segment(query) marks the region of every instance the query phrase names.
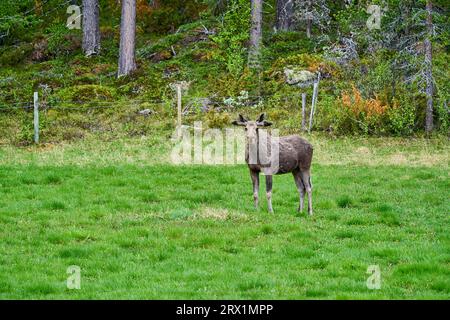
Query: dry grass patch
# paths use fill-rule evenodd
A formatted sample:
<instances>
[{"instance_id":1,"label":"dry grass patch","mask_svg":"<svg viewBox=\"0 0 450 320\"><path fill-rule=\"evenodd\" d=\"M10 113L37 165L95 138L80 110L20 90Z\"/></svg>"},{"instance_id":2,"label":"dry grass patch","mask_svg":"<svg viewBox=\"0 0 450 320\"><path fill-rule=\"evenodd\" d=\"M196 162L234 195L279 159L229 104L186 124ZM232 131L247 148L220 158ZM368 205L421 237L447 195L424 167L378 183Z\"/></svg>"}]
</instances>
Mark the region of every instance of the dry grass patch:
<instances>
[{"instance_id":1,"label":"dry grass patch","mask_svg":"<svg viewBox=\"0 0 450 320\"><path fill-rule=\"evenodd\" d=\"M239 213L225 208L203 207L199 210L199 212L194 214L192 217L194 219L205 219L222 220L220 221L229 220L247 220L247 216L243 213Z\"/></svg>"}]
</instances>

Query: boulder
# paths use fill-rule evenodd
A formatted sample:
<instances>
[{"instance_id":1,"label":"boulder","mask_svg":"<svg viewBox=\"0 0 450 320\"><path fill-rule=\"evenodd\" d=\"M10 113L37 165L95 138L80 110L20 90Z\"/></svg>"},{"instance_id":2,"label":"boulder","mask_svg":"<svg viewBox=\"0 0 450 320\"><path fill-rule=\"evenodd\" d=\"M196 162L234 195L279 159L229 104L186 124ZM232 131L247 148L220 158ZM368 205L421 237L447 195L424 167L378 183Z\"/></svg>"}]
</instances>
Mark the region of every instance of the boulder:
<instances>
[{"instance_id":1,"label":"boulder","mask_svg":"<svg viewBox=\"0 0 450 320\"><path fill-rule=\"evenodd\" d=\"M307 70L298 70L290 68L285 68L284 71L286 82L287 83L291 85L306 86L308 86L312 84L317 79L317 75Z\"/></svg>"},{"instance_id":2,"label":"boulder","mask_svg":"<svg viewBox=\"0 0 450 320\"><path fill-rule=\"evenodd\" d=\"M143 116L148 116L154 113L152 110L148 109L145 109L138 112L138 113Z\"/></svg>"}]
</instances>

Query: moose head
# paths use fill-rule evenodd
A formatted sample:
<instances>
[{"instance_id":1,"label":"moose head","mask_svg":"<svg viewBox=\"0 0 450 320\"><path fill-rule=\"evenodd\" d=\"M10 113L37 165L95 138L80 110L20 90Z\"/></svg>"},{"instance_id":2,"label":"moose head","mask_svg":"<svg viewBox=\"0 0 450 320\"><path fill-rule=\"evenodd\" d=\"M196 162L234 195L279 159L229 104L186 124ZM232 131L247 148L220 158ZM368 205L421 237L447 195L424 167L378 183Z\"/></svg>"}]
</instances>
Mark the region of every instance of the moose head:
<instances>
[{"instance_id":1,"label":"moose head","mask_svg":"<svg viewBox=\"0 0 450 320\"><path fill-rule=\"evenodd\" d=\"M259 128L268 127L272 125L272 123L266 120L265 119L266 115L264 113L260 115L256 121L250 121L240 114L238 120L232 121L233 125L241 126L245 127L246 134L246 138L250 141L256 141L257 137L258 130Z\"/></svg>"}]
</instances>

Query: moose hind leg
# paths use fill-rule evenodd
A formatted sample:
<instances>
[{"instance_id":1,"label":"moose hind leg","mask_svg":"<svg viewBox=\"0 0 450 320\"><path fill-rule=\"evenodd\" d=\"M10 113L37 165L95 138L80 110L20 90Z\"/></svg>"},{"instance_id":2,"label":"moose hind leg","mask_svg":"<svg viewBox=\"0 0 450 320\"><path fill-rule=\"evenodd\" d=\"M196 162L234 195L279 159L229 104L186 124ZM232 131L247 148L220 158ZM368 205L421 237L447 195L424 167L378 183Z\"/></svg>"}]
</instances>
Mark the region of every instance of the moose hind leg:
<instances>
[{"instance_id":1,"label":"moose hind leg","mask_svg":"<svg viewBox=\"0 0 450 320\"><path fill-rule=\"evenodd\" d=\"M259 207L259 172L255 171L250 171L251 176L253 185L253 195L255 209Z\"/></svg>"},{"instance_id":2,"label":"moose hind leg","mask_svg":"<svg viewBox=\"0 0 450 320\"><path fill-rule=\"evenodd\" d=\"M268 204L268 211L271 213L273 213L272 200L272 185L273 179L272 175L266 175L266 192Z\"/></svg>"},{"instance_id":3,"label":"moose hind leg","mask_svg":"<svg viewBox=\"0 0 450 320\"><path fill-rule=\"evenodd\" d=\"M304 201L305 193L306 192L305 187L302 181L301 172L298 170L297 170L293 172L294 179L299 193L299 205L298 212L303 212L304 205Z\"/></svg>"},{"instance_id":4,"label":"moose hind leg","mask_svg":"<svg viewBox=\"0 0 450 320\"><path fill-rule=\"evenodd\" d=\"M305 187L305 189L308 195L308 211L309 215L312 215L313 213L312 202L312 185L311 180L310 169L301 171L301 173L302 181Z\"/></svg>"}]
</instances>

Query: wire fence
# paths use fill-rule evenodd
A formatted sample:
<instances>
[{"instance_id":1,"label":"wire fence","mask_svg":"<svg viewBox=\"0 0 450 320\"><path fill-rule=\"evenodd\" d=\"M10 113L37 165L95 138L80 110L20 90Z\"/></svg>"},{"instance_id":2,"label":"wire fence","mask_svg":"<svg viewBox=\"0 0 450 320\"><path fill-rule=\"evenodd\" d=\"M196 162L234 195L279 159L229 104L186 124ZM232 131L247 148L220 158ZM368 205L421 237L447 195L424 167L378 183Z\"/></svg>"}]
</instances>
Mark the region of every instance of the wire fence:
<instances>
[{"instance_id":1,"label":"wire fence","mask_svg":"<svg viewBox=\"0 0 450 320\"><path fill-rule=\"evenodd\" d=\"M239 109L239 107L255 106L261 103L261 108L268 101L275 101L288 103L298 99L301 103L301 94L293 94L275 98L273 95L250 96L240 97L241 96L218 97L195 97L183 98L183 103L186 108L190 108L202 106L219 107L222 109ZM91 108L99 109L116 108L126 108L130 106L139 106L145 103L151 105L176 105L176 99L170 98L160 99L156 98L142 99L137 99L122 101L109 101L105 100L91 101L68 101L48 102L46 96L38 105L40 110L60 109L73 110L85 110ZM0 111L4 111L22 109L26 110L34 108L34 101L18 101L5 104L0 104Z\"/></svg>"},{"instance_id":2,"label":"wire fence","mask_svg":"<svg viewBox=\"0 0 450 320\"><path fill-rule=\"evenodd\" d=\"M34 7L28 10L23 13L10 16L8 16L0 17L0 22L5 20L9 20L14 18L18 16L24 19L25 19L34 15L36 10L41 9L39 10L43 10L45 5L46 5L51 1L49 0L45 0L38 6L32 6ZM42 22L43 21L42 19L47 17L54 12L61 9L63 7L69 5L74 1L72 0L67 0L63 2L42 13L43 14L39 14L39 19L40 17ZM5 33L0 35L0 40L3 38L8 37L11 29L7 29ZM48 40L55 36L56 35L52 35ZM80 3L79 7L82 8L82 6Z\"/></svg>"},{"instance_id":3,"label":"wire fence","mask_svg":"<svg viewBox=\"0 0 450 320\"><path fill-rule=\"evenodd\" d=\"M274 106L274 104L280 108L289 106L288 110L295 112L289 116L298 120L298 129L302 131L309 131L314 127L314 123L311 122L309 130L303 127L303 121L314 116L314 112L310 113L313 105L302 106L302 93L297 94L252 96L248 95L244 96L216 97L185 97L183 100L182 117L193 114L205 117L206 112L213 110L220 112L222 111L247 113L252 109L257 109L263 113L268 105ZM54 110L62 112L88 112L91 117L94 114L89 111L96 110L103 110L101 111L114 110L128 111L146 116L150 116L161 121L165 116L159 115L158 112L152 109L158 106L167 108L169 112L176 112L177 106L177 97L172 98L168 97L165 98L131 99L126 101L91 101L87 102L79 101L60 101L57 103L40 102L37 106L37 111L42 113L44 120L47 115L47 111ZM34 112L36 118L35 103L30 101L20 101L1 106L0 104L0 113L22 110L29 113ZM364 122L353 117L347 112L337 106L336 111L343 117L356 124L370 134L375 135L378 134L370 128ZM307 113L302 112L302 107L306 107ZM95 117L89 120L97 121ZM172 120L176 120L175 115Z\"/></svg>"},{"instance_id":4,"label":"wire fence","mask_svg":"<svg viewBox=\"0 0 450 320\"><path fill-rule=\"evenodd\" d=\"M20 17L25 18L31 16L37 9L43 10L44 6L48 4L51 0L45 0L38 6L34 6L30 9L26 11L23 13L11 16L8 16L0 17L0 21L10 19L17 16L22 16ZM51 13L57 10L63 6L73 2L71 1L73 0L67 0L63 2L42 14L40 17L46 17Z\"/></svg>"}]
</instances>

